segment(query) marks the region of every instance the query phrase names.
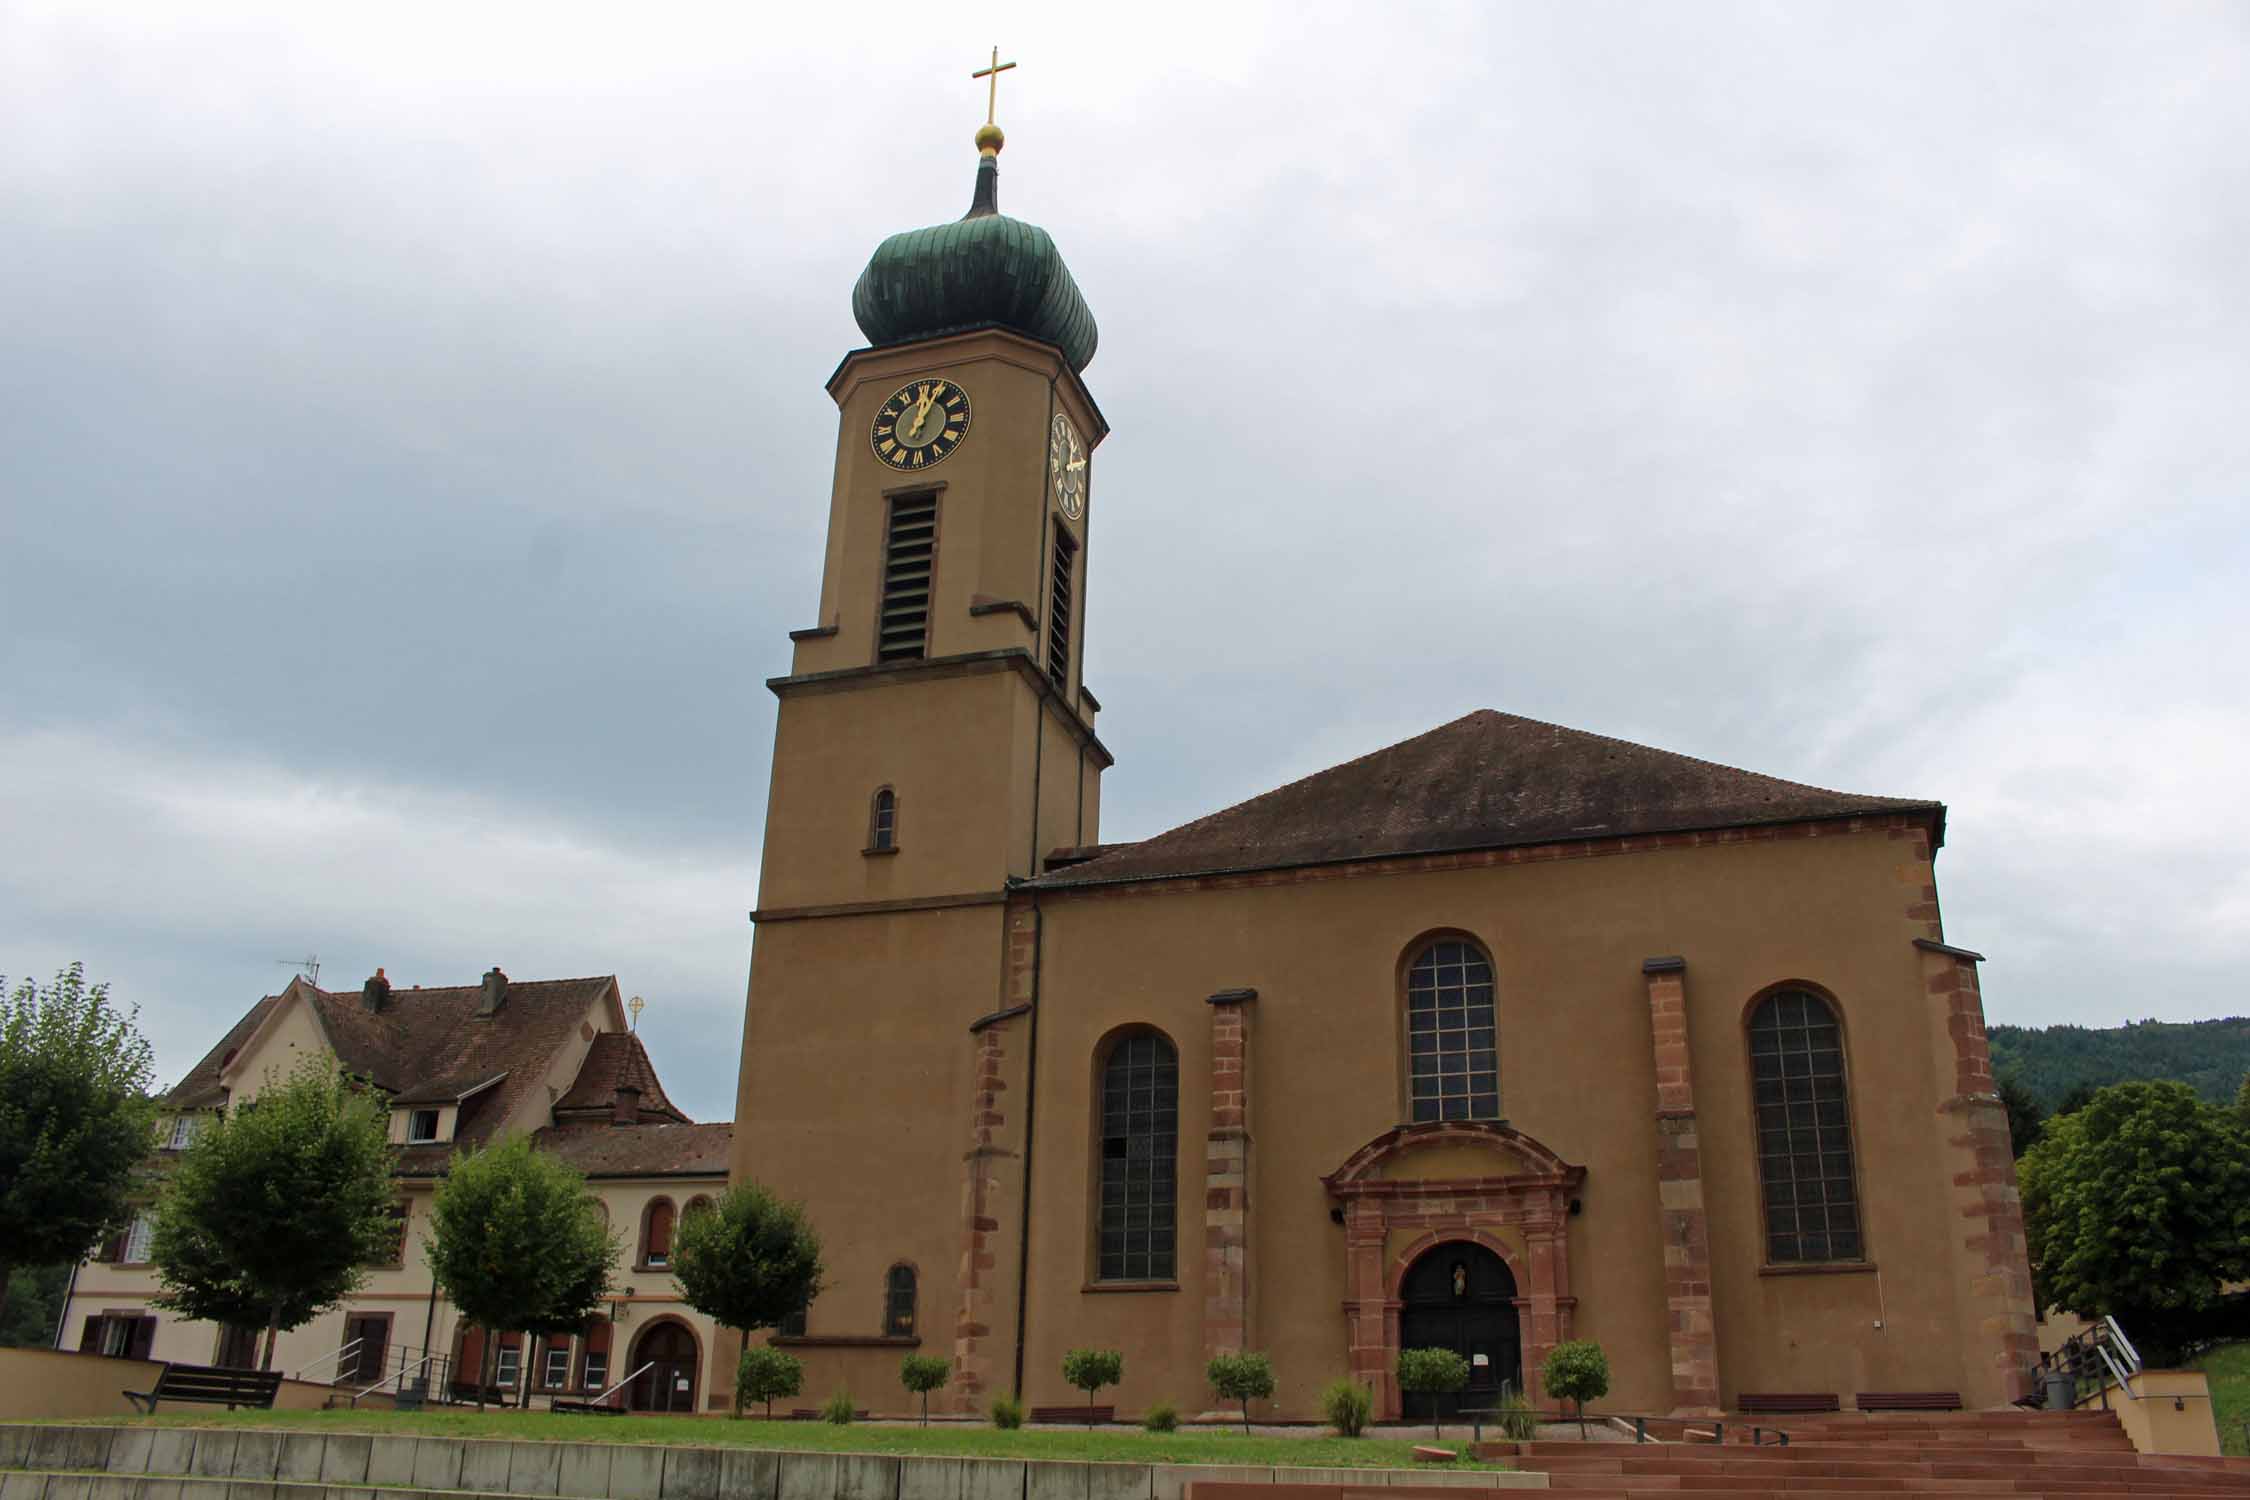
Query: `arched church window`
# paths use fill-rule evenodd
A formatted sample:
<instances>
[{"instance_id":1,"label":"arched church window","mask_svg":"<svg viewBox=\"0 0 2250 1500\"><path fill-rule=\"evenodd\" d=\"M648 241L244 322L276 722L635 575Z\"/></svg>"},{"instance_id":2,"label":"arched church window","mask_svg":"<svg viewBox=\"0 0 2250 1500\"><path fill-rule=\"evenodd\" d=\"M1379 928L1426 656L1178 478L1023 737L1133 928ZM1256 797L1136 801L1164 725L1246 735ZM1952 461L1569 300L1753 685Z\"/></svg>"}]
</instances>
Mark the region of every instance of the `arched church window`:
<instances>
[{"instance_id":1,"label":"arched church window","mask_svg":"<svg viewBox=\"0 0 2250 1500\"><path fill-rule=\"evenodd\" d=\"M1750 1016L1749 1033L1768 1261L1772 1263L1849 1261L1863 1258L1863 1240L1857 1204L1846 1073L1840 1026L1830 1002L1807 989L1776 990L1758 1003Z\"/></svg>"},{"instance_id":2,"label":"arched church window","mask_svg":"<svg viewBox=\"0 0 2250 1500\"><path fill-rule=\"evenodd\" d=\"M912 1337L916 1330L917 1274L914 1267L901 1263L890 1268L886 1280L883 1333L891 1337Z\"/></svg>"},{"instance_id":3,"label":"arched church window","mask_svg":"<svg viewBox=\"0 0 2250 1500\"><path fill-rule=\"evenodd\" d=\"M1098 1278L1104 1280L1172 1280L1175 1276L1176 1163L1178 1142L1178 1062L1175 1047L1159 1033L1141 1031L1116 1040L1103 1064L1100 1097L1100 1150L1098 1236Z\"/></svg>"},{"instance_id":4,"label":"arched church window","mask_svg":"<svg viewBox=\"0 0 2250 1500\"><path fill-rule=\"evenodd\" d=\"M1499 1119L1499 1107L1494 975L1490 959L1475 942L1448 937L1425 944L1409 967L1407 986L1407 1039L1411 1117L1414 1122Z\"/></svg>"},{"instance_id":5,"label":"arched church window","mask_svg":"<svg viewBox=\"0 0 2250 1500\"><path fill-rule=\"evenodd\" d=\"M868 853L886 853L896 850L897 822L897 801L895 793L890 787L883 787L876 792L871 803Z\"/></svg>"}]
</instances>

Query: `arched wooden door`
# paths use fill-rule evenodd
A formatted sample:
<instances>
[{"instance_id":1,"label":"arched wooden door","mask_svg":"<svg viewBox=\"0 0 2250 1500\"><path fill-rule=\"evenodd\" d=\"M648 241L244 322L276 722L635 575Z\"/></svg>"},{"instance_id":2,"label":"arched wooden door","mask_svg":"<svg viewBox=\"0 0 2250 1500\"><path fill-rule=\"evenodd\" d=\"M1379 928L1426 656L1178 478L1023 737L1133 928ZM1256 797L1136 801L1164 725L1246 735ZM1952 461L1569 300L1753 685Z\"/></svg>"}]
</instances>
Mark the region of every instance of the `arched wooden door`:
<instances>
[{"instance_id":1,"label":"arched wooden door","mask_svg":"<svg viewBox=\"0 0 2250 1500\"><path fill-rule=\"evenodd\" d=\"M681 1323L667 1320L650 1325L634 1341L629 1367L637 1372L628 1389L628 1407L636 1411L692 1413L696 1410L697 1348L692 1332Z\"/></svg>"},{"instance_id":2,"label":"arched wooden door","mask_svg":"<svg viewBox=\"0 0 2250 1500\"><path fill-rule=\"evenodd\" d=\"M1408 1269L1401 1286L1400 1349L1443 1347L1458 1351L1470 1364L1469 1386L1458 1394L1436 1397L1440 1415L1493 1406L1503 1383L1522 1391L1521 1339L1515 1278L1501 1257L1479 1244L1461 1242L1436 1245ZM1432 1396L1406 1393L1406 1416L1429 1417Z\"/></svg>"}]
</instances>

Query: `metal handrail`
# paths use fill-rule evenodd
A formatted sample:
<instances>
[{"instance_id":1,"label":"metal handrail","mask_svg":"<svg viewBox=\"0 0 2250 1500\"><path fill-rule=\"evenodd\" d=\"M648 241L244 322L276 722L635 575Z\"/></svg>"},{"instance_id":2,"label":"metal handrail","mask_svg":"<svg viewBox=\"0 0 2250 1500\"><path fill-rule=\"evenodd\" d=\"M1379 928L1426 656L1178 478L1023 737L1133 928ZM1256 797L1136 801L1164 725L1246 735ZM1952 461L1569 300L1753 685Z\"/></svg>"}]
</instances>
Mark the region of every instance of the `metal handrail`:
<instances>
[{"instance_id":1,"label":"metal handrail","mask_svg":"<svg viewBox=\"0 0 2250 1500\"><path fill-rule=\"evenodd\" d=\"M595 1396L589 1399L589 1404L598 1404L605 1401L612 1395L655 1367L656 1361L648 1361L612 1386Z\"/></svg>"},{"instance_id":2,"label":"metal handrail","mask_svg":"<svg viewBox=\"0 0 2250 1500\"><path fill-rule=\"evenodd\" d=\"M340 1362L343 1358L364 1344L364 1338L355 1338L346 1344L332 1355L326 1356L299 1370L290 1378L303 1380L308 1372L332 1361ZM340 1371L337 1378L341 1378Z\"/></svg>"},{"instance_id":3,"label":"metal handrail","mask_svg":"<svg viewBox=\"0 0 2250 1500\"><path fill-rule=\"evenodd\" d=\"M2103 1321L2115 1342L2124 1352L2133 1373L2139 1373L2143 1367L2143 1361L2113 1315L2105 1315Z\"/></svg>"},{"instance_id":4,"label":"metal handrail","mask_svg":"<svg viewBox=\"0 0 2250 1500\"><path fill-rule=\"evenodd\" d=\"M360 1397L370 1394L393 1381L402 1381L409 1374L427 1367L439 1356L430 1354L411 1368L403 1365L397 1374L385 1378L351 1396L348 1405L355 1407Z\"/></svg>"}]
</instances>

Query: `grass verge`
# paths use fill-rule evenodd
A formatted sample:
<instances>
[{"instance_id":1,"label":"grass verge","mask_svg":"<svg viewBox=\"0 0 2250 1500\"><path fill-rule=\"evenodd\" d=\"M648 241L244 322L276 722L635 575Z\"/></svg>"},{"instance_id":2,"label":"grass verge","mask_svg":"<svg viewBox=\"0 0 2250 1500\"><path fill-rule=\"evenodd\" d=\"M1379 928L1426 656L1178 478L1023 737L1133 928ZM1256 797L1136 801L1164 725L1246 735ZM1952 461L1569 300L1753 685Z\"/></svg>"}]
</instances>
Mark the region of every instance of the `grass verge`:
<instances>
[{"instance_id":1,"label":"grass verge","mask_svg":"<svg viewBox=\"0 0 2250 1500\"><path fill-rule=\"evenodd\" d=\"M2250 1434L2246 1434L2245 1424L2250 1422L2250 1342L2237 1342L2208 1350L2189 1365L2206 1373L2212 1400L2213 1415L2224 1454L2250 1457Z\"/></svg>"},{"instance_id":2,"label":"grass verge","mask_svg":"<svg viewBox=\"0 0 2250 1500\"><path fill-rule=\"evenodd\" d=\"M446 1409L410 1413L354 1411L160 1413L134 1423L173 1426L229 1426L314 1432L444 1436L461 1438L749 1447L794 1451L1073 1461L1377 1468L1410 1468L1413 1441L1367 1437L1268 1437L1223 1430L1184 1430L1160 1435L1129 1428L1003 1430L979 1425L904 1426L649 1416L605 1418L530 1412L477 1412ZM1468 1457L1466 1429L1444 1444L1462 1451L1462 1459L1447 1468L1506 1468L1505 1463L1479 1464Z\"/></svg>"}]
</instances>

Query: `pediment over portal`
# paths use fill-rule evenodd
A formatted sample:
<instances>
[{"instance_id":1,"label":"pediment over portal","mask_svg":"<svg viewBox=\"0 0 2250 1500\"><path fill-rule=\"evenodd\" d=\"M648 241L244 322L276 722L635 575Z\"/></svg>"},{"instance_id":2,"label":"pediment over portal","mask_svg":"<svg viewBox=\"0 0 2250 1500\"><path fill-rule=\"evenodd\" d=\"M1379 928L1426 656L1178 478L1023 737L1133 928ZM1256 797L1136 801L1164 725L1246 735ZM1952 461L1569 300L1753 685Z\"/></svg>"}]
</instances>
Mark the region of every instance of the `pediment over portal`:
<instances>
[{"instance_id":1,"label":"pediment over portal","mask_svg":"<svg viewBox=\"0 0 2250 1500\"><path fill-rule=\"evenodd\" d=\"M1399 1127L1368 1141L1322 1181L1333 1196L1347 1197L1392 1191L1401 1183L1473 1182L1517 1188L1544 1187L1573 1190L1584 1178L1584 1168L1570 1164L1534 1138L1499 1122L1437 1122Z\"/></svg>"}]
</instances>

